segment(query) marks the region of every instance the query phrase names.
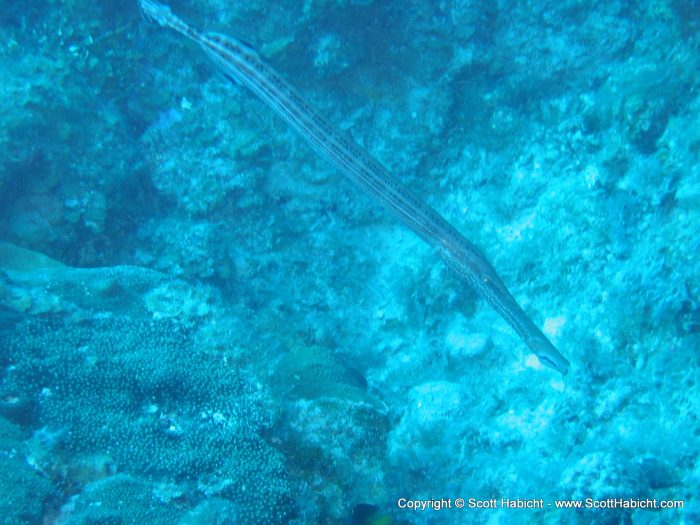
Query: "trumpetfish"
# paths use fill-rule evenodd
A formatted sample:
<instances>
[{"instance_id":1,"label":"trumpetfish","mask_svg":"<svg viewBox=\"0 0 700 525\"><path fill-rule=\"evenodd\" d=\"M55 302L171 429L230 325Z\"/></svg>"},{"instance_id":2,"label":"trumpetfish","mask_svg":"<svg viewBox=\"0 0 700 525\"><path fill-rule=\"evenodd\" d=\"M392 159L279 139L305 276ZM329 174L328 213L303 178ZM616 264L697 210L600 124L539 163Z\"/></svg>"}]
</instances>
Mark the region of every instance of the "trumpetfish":
<instances>
[{"instance_id":1,"label":"trumpetfish","mask_svg":"<svg viewBox=\"0 0 700 525\"><path fill-rule=\"evenodd\" d=\"M493 267L479 250L433 208L407 188L365 149L326 121L281 75L265 62L252 47L237 38L211 32L200 32L175 15L167 5L151 0L139 0L140 7L147 17L158 24L173 29L198 44L221 69L226 76L250 90L300 135L316 153L327 160L349 179L386 208L399 220L427 243L457 276L468 284L479 296L487 301L515 331L543 364L563 374L567 373L569 362L552 344L512 296Z\"/></svg>"}]
</instances>

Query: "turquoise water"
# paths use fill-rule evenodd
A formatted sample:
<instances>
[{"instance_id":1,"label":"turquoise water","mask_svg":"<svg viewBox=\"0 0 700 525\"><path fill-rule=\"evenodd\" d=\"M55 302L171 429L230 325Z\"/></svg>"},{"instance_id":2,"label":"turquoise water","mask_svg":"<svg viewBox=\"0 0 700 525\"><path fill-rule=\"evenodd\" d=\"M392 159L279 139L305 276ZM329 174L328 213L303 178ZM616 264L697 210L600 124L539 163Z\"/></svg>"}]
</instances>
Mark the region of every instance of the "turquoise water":
<instances>
[{"instance_id":1,"label":"turquoise water","mask_svg":"<svg viewBox=\"0 0 700 525\"><path fill-rule=\"evenodd\" d=\"M321 158L259 99L224 77L196 45L142 15L136 2L10 2L0 12L0 108L0 516L5 524L385 523L700 524L700 380L698 369L700 334L700 4L694 0L627 2L400 2L362 1L247 3L202 0L171 5L188 24L245 39L321 113L366 149L482 250L518 302L572 365L567 376L542 366L502 317L447 268L429 247Z\"/></svg>"}]
</instances>

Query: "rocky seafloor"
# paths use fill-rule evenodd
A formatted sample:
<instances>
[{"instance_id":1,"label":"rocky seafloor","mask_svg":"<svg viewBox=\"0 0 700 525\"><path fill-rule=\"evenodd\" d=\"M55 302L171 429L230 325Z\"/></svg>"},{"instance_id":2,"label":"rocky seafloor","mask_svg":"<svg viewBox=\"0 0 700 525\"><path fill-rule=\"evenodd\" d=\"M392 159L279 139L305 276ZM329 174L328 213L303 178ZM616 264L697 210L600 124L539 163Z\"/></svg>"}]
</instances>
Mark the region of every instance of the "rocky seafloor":
<instances>
[{"instance_id":1,"label":"rocky seafloor","mask_svg":"<svg viewBox=\"0 0 700 525\"><path fill-rule=\"evenodd\" d=\"M0 14L0 473L1 524L359 523L357 504L374 504L378 514L362 523L700 524L700 103L700 3L696 0L514 2L334 0L271 2L179 1L171 8L194 26L241 37L250 43L325 116L356 140L485 252L517 300L572 364L566 377L541 365L513 330L420 240L317 155L260 100L223 77L195 44L147 19L134 2L77 0L5 1ZM416 511L399 506L399 500L451 500L451 508ZM500 504L502 499L543 500L544 509L509 509ZM456 509L457 498L497 502L496 508ZM556 502L588 500L602 508L558 509ZM632 502L656 500L658 509L632 508Z\"/></svg>"}]
</instances>

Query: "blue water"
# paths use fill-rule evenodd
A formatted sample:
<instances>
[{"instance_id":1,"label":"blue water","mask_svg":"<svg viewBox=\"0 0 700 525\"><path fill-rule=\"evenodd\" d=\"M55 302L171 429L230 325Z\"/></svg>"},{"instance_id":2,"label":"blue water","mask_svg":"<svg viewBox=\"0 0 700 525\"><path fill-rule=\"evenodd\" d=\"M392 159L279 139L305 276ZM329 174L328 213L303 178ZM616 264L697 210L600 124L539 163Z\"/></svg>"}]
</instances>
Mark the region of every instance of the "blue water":
<instances>
[{"instance_id":1,"label":"blue water","mask_svg":"<svg viewBox=\"0 0 700 525\"><path fill-rule=\"evenodd\" d=\"M572 364L566 377L542 365L504 320L451 272L426 245L316 154L258 99L222 76L197 46L142 16L136 2L6 2L0 14L0 367L0 521L4 524L536 524L700 524L700 374L700 4L695 0L641 1L419 2L339 0L335 2L177 1L171 8L194 26L244 38L321 113L369 151L484 252L520 304Z\"/></svg>"}]
</instances>

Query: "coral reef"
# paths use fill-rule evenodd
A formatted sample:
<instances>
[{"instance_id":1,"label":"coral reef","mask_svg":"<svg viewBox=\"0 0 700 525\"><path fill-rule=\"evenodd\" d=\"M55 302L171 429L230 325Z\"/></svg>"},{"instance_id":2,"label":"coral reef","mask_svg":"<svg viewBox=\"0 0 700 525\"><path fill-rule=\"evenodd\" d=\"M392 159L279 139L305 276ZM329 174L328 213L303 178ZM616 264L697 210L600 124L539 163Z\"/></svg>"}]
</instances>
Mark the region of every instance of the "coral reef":
<instances>
[{"instance_id":1,"label":"coral reef","mask_svg":"<svg viewBox=\"0 0 700 525\"><path fill-rule=\"evenodd\" d=\"M283 458L263 442L263 433L273 425L275 414L270 398L252 376L226 362L225 356L194 346L194 333L207 315L215 315L200 303L188 306L197 295L190 287L156 272L136 268L76 269L64 266L22 271L7 270L11 285L29 295L39 284L55 306L47 316L34 313L23 319L14 314L13 330L2 332L3 362L8 368L2 386L2 415L19 423L43 429L32 441L27 459L54 482L83 492L60 513L72 516L67 523L114 518L119 500L135 498L149 479L168 481L184 494L194 492L238 502L245 492L249 505L238 503L234 514L241 521L283 521L296 513ZM154 510L152 503L144 501L130 511L150 522L172 522L173 509L164 502L162 511ZM196 499L183 496L182 513L192 507ZM114 479L107 474L116 471L135 477ZM98 512L90 502L108 498ZM152 509L158 517L153 517L140 509ZM270 506L259 506L258 500L270 501ZM129 523L136 518L123 517Z\"/></svg>"},{"instance_id":2,"label":"coral reef","mask_svg":"<svg viewBox=\"0 0 700 525\"><path fill-rule=\"evenodd\" d=\"M50 482L32 467L25 459L23 453L23 433L19 426L0 416L0 464L3 474L0 484L0 502L3 506L3 523L10 525L18 525L28 523L39 523L48 512L57 497L57 492Z\"/></svg>"},{"instance_id":3,"label":"coral reef","mask_svg":"<svg viewBox=\"0 0 700 525\"><path fill-rule=\"evenodd\" d=\"M566 378L542 368L508 326L444 267L429 249L318 157L254 96L220 76L202 51L143 19L136 2L6 1L0 13L0 90L0 450L3 516L6 523L345 523L358 503L377 505L397 523L694 523L700 521L700 393L697 349L700 345L700 10L697 0L592 1L566 0L408 2L359 0L283 2L204 0L171 6L200 28L242 36L325 117L368 150L482 249L526 311L573 364ZM395 505L399 498L542 498L547 501L620 498L685 501L684 509L492 509L413 512Z\"/></svg>"}]
</instances>

